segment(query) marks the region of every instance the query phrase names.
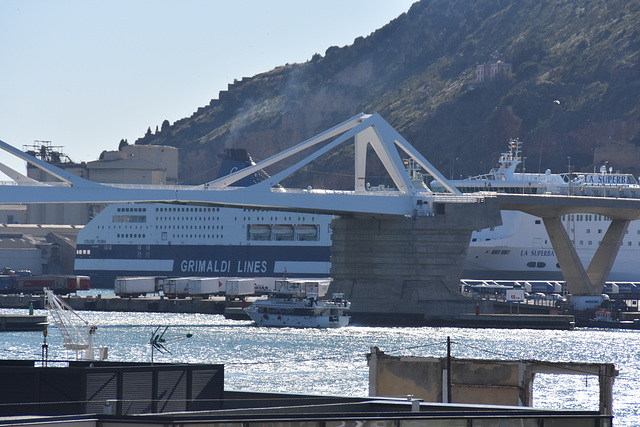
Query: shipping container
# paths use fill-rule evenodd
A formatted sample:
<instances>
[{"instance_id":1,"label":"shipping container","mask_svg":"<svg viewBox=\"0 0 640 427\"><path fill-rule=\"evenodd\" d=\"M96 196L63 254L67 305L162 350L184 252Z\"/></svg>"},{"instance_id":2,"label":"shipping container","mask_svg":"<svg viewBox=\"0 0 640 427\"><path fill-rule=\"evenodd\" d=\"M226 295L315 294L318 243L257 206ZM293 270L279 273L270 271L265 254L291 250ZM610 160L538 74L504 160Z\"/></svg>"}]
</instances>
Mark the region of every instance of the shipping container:
<instances>
[{"instance_id":1,"label":"shipping container","mask_svg":"<svg viewBox=\"0 0 640 427\"><path fill-rule=\"evenodd\" d=\"M156 287L156 281L155 277L146 277L122 277L116 278L114 285L114 291L117 296L124 297L134 297L157 292Z\"/></svg>"},{"instance_id":2,"label":"shipping container","mask_svg":"<svg viewBox=\"0 0 640 427\"><path fill-rule=\"evenodd\" d=\"M227 298L231 299L255 294L255 280L251 279L238 279L235 278L231 279L227 279L226 284L225 293Z\"/></svg>"},{"instance_id":3,"label":"shipping container","mask_svg":"<svg viewBox=\"0 0 640 427\"><path fill-rule=\"evenodd\" d=\"M187 291L188 295L193 297L198 296L206 297L210 295L219 294L223 292L225 288L223 284L223 279L216 277L193 277L188 280Z\"/></svg>"},{"instance_id":4,"label":"shipping container","mask_svg":"<svg viewBox=\"0 0 640 427\"><path fill-rule=\"evenodd\" d=\"M163 284L162 289L165 296L171 298L186 298L189 294L188 289L189 281L194 278L186 277L181 278L168 278L163 280Z\"/></svg>"}]
</instances>

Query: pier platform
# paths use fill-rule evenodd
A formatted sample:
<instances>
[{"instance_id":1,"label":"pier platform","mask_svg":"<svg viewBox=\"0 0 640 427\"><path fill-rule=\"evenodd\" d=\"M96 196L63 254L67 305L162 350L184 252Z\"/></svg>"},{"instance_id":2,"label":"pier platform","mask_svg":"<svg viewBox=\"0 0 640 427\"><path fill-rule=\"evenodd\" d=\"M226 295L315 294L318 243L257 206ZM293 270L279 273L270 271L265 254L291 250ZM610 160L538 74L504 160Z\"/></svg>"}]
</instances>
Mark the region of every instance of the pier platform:
<instances>
[{"instance_id":1,"label":"pier platform","mask_svg":"<svg viewBox=\"0 0 640 427\"><path fill-rule=\"evenodd\" d=\"M0 331L40 331L45 329L47 321L47 316L35 315L12 315L4 314L0 316Z\"/></svg>"},{"instance_id":2,"label":"pier platform","mask_svg":"<svg viewBox=\"0 0 640 427\"><path fill-rule=\"evenodd\" d=\"M481 328L516 328L539 329L572 329L575 325L575 316L534 313L514 314L460 314L452 316L426 320L423 316L405 313L400 315L383 317L351 312L352 324L410 326L447 326ZM242 310L242 301L226 301L224 297L173 299L151 296L136 298L123 298L115 296L82 297L81 296L63 296L63 300L75 310L135 312L222 314L232 320L250 320ZM44 309L44 301L42 295L34 295L27 297L15 295L0 295L0 308L27 308L31 305L38 309ZM250 305L256 297L249 297L244 305ZM535 307L542 311L549 312L547 307Z\"/></svg>"},{"instance_id":3,"label":"pier platform","mask_svg":"<svg viewBox=\"0 0 640 427\"><path fill-rule=\"evenodd\" d=\"M226 301L224 297L208 298L199 297L180 299L165 298L158 296L151 296L136 298L123 298L116 296L81 296L69 295L61 298L75 310L100 311L139 312L194 313L205 314L224 314L226 307L241 306L241 301ZM44 299L42 295L31 295L27 296L17 295L0 295L0 308L7 308L28 309L30 305L37 309L44 309ZM254 298L247 299L247 304L251 303Z\"/></svg>"},{"instance_id":4,"label":"pier platform","mask_svg":"<svg viewBox=\"0 0 640 427\"><path fill-rule=\"evenodd\" d=\"M457 316L455 322L459 327L487 328L528 329L550 329L569 330L575 328L575 316L569 315L532 314L463 314Z\"/></svg>"}]
</instances>

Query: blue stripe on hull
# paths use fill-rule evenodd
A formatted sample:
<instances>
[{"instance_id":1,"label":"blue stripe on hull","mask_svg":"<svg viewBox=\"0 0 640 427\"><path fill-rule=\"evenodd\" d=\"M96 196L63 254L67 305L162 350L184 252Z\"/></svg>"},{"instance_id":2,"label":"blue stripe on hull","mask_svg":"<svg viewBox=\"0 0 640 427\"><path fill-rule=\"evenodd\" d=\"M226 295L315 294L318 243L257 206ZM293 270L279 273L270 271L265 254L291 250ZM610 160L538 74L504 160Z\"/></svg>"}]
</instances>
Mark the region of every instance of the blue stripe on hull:
<instances>
[{"instance_id":1,"label":"blue stripe on hull","mask_svg":"<svg viewBox=\"0 0 640 427\"><path fill-rule=\"evenodd\" d=\"M93 285L112 287L116 276L147 276L151 275L182 276L258 277L282 277L282 266L289 262L293 265L316 264L314 271L303 272L299 271L287 271L287 277L327 277L330 258L330 248L326 246L271 246L161 245L154 246L140 245L111 245L109 250L103 245L89 245L77 244L80 253L90 251L90 255L76 255L76 274L89 275ZM139 259L141 265L150 260L168 260L172 262L173 269L153 271L140 267L137 271L133 268L124 269L121 267ZM82 260L91 260L92 269L82 269ZM101 268L95 264L102 264Z\"/></svg>"}]
</instances>

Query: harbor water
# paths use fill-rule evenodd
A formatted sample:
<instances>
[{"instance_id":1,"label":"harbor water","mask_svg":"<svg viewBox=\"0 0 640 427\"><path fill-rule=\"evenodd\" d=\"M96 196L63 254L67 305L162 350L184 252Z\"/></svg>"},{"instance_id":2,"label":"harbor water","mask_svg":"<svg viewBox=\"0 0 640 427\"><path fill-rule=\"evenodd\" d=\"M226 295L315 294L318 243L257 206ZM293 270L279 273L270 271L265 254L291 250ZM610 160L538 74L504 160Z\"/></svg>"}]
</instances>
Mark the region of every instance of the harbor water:
<instances>
[{"instance_id":1,"label":"harbor water","mask_svg":"<svg viewBox=\"0 0 640 427\"><path fill-rule=\"evenodd\" d=\"M102 312L79 312L89 322L98 326L98 337L102 345L109 346L109 360L147 362L151 359L150 337L157 326L170 326L165 334L167 353L154 352L155 362L196 363L219 363L225 365L225 389L236 390L359 396L368 396L368 369L365 356L373 345L388 354L433 357L446 357L446 337L452 338L452 357L512 360L535 360L557 362L613 363L620 372L614 383L614 426L640 426L640 331L629 330L577 329L569 331L547 330L512 330L420 327L411 328L373 327L354 325L338 329L258 328L249 321L228 320L219 315ZM534 383L534 407L598 410L598 380L596 376L568 375L538 375ZM40 360L43 340L43 332L0 332L0 354L2 359L21 359ZM73 360L75 353L63 349L61 333L50 325L47 341L49 345L49 360ZM22 310L5 310L1 314L27 314ZM35 314L46 314L45 310L35 310Z\"/></svg>"}]
</instances>

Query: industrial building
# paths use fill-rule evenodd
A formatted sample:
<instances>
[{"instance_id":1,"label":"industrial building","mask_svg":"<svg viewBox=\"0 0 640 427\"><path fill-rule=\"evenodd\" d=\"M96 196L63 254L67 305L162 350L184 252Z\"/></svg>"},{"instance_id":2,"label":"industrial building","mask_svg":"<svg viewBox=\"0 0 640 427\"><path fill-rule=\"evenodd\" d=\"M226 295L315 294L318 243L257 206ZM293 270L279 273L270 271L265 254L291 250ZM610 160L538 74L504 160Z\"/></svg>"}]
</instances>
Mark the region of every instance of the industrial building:
<instances>
[{"instance_id":1,"label":"industrial building","mask_svg":"<svg viewBox=\"0 0 640 427\"><path fill-rule=\"evenodd\" d=\"M7 268L15 270L28 270L35 274L72 274L74 270L75 245L78 231L96 215L105 206L96 204L74 204L52 203L53 204L0 205L0 268ZM50 141L38 141L32 146L24 148L27 153L83 178L102 183L114 183L160 185L175 185L178 181L178 148L165 146L125 145L116 151L104 151L96 161L77 163L72 161L63 151L63 147L52 145ZM59 180L31 164L27 164L27 176L38 181L57 181Z\"/></svg>"}]
</instances>

